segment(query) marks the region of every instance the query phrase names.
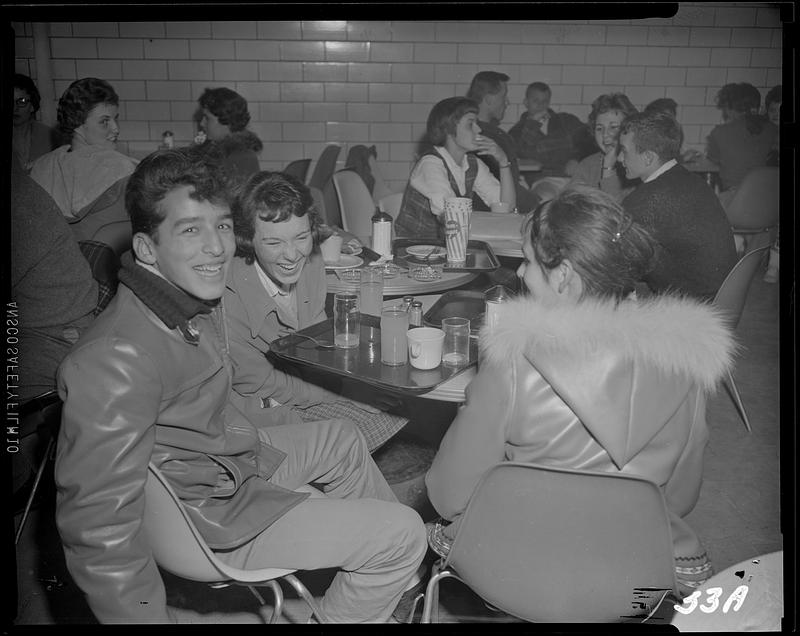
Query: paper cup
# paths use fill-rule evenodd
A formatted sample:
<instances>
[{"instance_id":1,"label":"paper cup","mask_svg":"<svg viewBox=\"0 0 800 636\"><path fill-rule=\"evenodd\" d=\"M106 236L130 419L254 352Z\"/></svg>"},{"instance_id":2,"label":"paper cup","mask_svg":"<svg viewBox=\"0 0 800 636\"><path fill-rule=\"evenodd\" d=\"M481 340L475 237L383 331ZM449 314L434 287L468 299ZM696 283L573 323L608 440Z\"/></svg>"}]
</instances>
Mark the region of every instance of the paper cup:
<instances>
[{"instance_id":1,"label":"paper cup","mask_svg":"<svg viewBox=\"0 0 800 636\"><path fill-rule=\"evenodd\" d=\"M435 368L440 365L442 354L442 348L444 337L444 332L440 329L428 327L412 328L407 333L409 359L413 368L427 370Z\"/></svg>"},{"instance_id":2,"label":"paper cup","mask_svg":"<svg viewBox=\"0 0 800 636\"><path fill-rule=\"evenodd\" d=\"M466 251L469 238L472 207L472 199L460 197L452 197L444 199L445 230L445 234L448 263L462 263L466 261Z\"/></svg>"},{"instance_id":3,"label":"paper cup","mask_svg":"<svg viewBox=\"0 0 800 636\"><path fill-rule=\"evenodd\" d=\"M338 262L341 257L341 250L343 239L341 235L334 234L319 245L322 253L323 259L326 264L333 264Z\"/></svg>"}]
</instances>

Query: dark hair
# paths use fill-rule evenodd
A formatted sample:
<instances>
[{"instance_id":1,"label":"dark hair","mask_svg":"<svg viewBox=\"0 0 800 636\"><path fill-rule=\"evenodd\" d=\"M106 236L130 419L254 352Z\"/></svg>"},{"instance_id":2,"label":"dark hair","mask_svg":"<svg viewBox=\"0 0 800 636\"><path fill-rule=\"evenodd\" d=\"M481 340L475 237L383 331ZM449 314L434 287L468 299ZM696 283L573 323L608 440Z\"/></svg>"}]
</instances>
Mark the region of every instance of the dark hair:
<instances>
[{"instance_id":1,"label":"dark hair","mask_svg":"<svg viewBox=\"0 0 800 636\"><path fill-rule=\"evenodd\" d=\"M532 83L527 86L525 94L527 99L531 92L535 91L539 92L552 94L550 87L546 83L537 81Z\"/></svg>"},{"instance_id":2,"label":"dark hair","mask_svg":"<svg viewBox=\"0 0 800 636\"><path fill-rule=\"evenodd\" d=\"M634 290L635 285L653 268L657 244L647 231L630 217L613 197L598 189L585 186L573 186L564 189L553 199L539 205L525 221L522 234L528 233L537 264L546 272L555 268L565 259L569 260L583 282L583 297L622 300Z\"/></svg>"},{"instance_id":3,"label":"dark hair","mask_svg":"<svg viewBox=\"0 0 800 636\"><path fill-rule=\"evenodd\" d=\"M238 132L245 129L250 120L250 116L246 99L231 89L221 87L216 89L206 88L198 100L200 107L208 110L218 118L219 123L228 126L232 132Z\"/></svg>"},{"instance_id":4,"label":"dark hair","mask_svg":"<svg viewBox=\"0 0 800 636\"><path fill-rule=\"evenodd\" d=\"M747 131L753 135L760 134L768 120L767 116L759 115L759 110L761 102L761 95L757 88L746 82L740 83L730 83L723 86L718 92L716 98L716 106L720 109L726 109L744 115Z\"/></svg>"},{"instance_id":5,"label":"dark hair","mask_svg":"<svg viewBox=\"0 0 800 636\"><path fill-rule=\"evenodd\" d=\"M231 206L233 196L221 167L216 162L212 161L202 149L194 147L155 151L140 162L130 177L126 187L125 198L126 209L131 220L133 234L140 232L147 234L157 242L157 229L166 216L160 205L161 201L172 191L183 186L192 186L193 190L188 194L193 200L206 201L219 205Z\"/></svg>"},{"instance_id":6,"label":"dark hair","mask_svg":"<svg viewBox=\"0 0 800 636\"><path fill-rule=\"evenodd\" d=\"M510 77L506 74L494 71L480 71L474 76L467 92L466 97L480 104L486 94L498 94L502 89L502 84L509 81Z\"/></svg>"},{"instance_id":7,"label":"dark hair","mask_svg":"<svg viewBox=\"0 0 800 636\"><path fill-rule=\"evenodd\" d=\"M677 110L678 104L673 98L659 98L652 101L645 107L643 112L647 113L660 112L664 112L669 114L674 117L677 117Z\"/></svg>"},{"instance_id":8,"label":"dark hair","mask_svg":"<svg viewBox=\"0 0 800 636\"><path fill-rule=\"evenodd\" d=\"M767 93L764 100L765 108L768 109L771 104L776 103L782 103L782 85L777 85L770 89Z\"/></svg>"},{"instance_id":9,"label":"dark hair","mask_svg":"<svg viewBox=\"0 0 800 636\"><path fill-rule=\"evenodd\" d=\"M41 97L37 88L33 81L29 76L15 72L13 87L23 90L30 96L34 115L37 113L40 107Z\"/></svg>"},{"instance_id":10,"label":"dark hair","mask_svg":"<svg viewBox=\"0 0 800 636\"><path fill-rule=\"evenodd\" d=\"M100 104L109 104L119 106L119 97L110 84L105 80L89 77L74 81L66 90L61 97L58 104L57 117L59 128L65 134L67 138L71 138L75 129L82 125L93 108Z\"/></svg>"},{"instance_id":11,"label":"dark hair","mask_svg":"<svg viewBox=\"0 0 800 636\"><path fill-rule=\"evenodd\" d=\"M623 121L620 130L620 135L633 132L633 140L636 150L640 153L648 150L654 152L663 163L679 156L683 140L682 128L675 118L664 112L643 112L630 115Z\"/></svg>"},{"instance_id":12,"label":"dark hair","mask_svg":"<svg viewBox=\"0 0 800 636\"><path fill-rule=\"evenodd\" d=\"M239 192L232 206L237 247L236 255L243 257L248 265L253 263L256 257L253 244L256 218L268 222L284 222L292 216L301 217L308 215L315 250L319 239L318 230L320 222L310 189L295 177L281 172L262 171L254 174L247 180Z\"/></svg>"},{"instance_id":13,"label":"dark hair","mask_svg":"<svg viewBox=\"0 0 800 636\"><path fill-rule=\"evenodd\" d=\"M449 97L435 104L430 113L427 122L427 137L429 142L436 146L442 146L446 141L448 135L455 135L458 122L468 113L479 113L478 104L471 99L463 97Z\"/></svg>"},{"instance_id":14,"label":"dark hair","mask_svg":"<svg viewBox=\"0 0 800 636\"><path fill-rule=\"evenodd\" d=\"M626 117L637 112L637 110L626 95L622 93L602 94L594 100L591 107L592 109L588 117L589 128L593 133L597 118L601 114L608 112L622 112Z\"/></svg>"}]
</instances>

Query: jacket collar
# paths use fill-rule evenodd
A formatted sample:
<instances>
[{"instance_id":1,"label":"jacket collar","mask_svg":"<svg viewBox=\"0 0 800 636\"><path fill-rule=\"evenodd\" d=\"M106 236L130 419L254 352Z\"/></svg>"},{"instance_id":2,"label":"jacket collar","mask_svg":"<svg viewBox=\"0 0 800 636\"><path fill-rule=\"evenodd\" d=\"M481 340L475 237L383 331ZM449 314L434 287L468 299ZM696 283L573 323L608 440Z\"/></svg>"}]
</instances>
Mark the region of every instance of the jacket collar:
<instances>
[{"instance_id":1,"label":"jacket collar","mask_svg":"<svg viewBox=\"0 0 800 636\"><path fill-rule=\"evenodd\" d=\"M255 263L248 265L243 258L236 256L231 263L229 290L237 295L244 309L251 334L251 337L255 337L261 332L267 315L273 311L277 311L277 307L265 289L259 278Z\"/></svg>"},{"instance_id":2,"label":"jacket collar","mask_svg":"<svg viewBox=\"0 0 800 636\"><path fill-rule=\"evenodd\" d=\"M198 315L211 313L219 302L205 302L188 294L163 278L149 271L135 262L130 251L122 254L119 281L126 285L169 329L178 328L186 341L191 344L198 345L200 333L192 320Z\"/></svg>"}]
</instances>

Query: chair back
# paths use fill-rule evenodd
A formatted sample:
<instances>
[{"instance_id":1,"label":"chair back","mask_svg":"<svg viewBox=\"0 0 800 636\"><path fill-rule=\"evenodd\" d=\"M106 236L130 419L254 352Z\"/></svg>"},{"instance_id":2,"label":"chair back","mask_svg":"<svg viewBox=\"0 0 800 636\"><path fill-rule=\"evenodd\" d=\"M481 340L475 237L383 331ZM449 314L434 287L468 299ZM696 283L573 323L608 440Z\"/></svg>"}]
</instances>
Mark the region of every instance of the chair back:
<instances>
[{"instance_id":1,"label":"chair back","mask_svg":"<svg viewBox=\"0 0 800 636\"><path fill-rule=\"evenodd\" d=\"M354 171L347 169L334 173L333 180L341 213L342 229L358 237L369 237L371 233L371 218L374 213L375 207L372 197L361 177Z\"/></svg>"},{"instance_id":2,"label":"chair back","mask_svg":"<svg viewBox=\"0 0 800 636\"><path fill-rule=\"evenodd\" d=\"M621 622L645 618L667 593L677 594L670 526L662 491L653 483L643 478L619 473L589 472L505 461L486 472L471 498L444 566L451 565L465 583L491 605L525 620L539 622Z\"/></svg>"},{"instance_id":3,"label":"chair back","mask_svg":"<svg viewBox=\"0 0 800 636\"><path fill-rule=\"evenodd\" d=\"M155 561L164 569L185 579L209 583L229 581L252 582L263 581L289 574L294 570L275 569L241 570L230 567L220 561L204 540L177 495L160 470L150 462L145 489L145 506L144 525Z\"/></svg>"},{"instance_id":4,"label":"chair back","mask_svg":"<svg viewBox=\"0 0 800 636\"><path fill-rule=\"evenodd\" d=\"M779 167L758 167L749 171L742 181L725 210L728 219L735 232L739 230L765 230L778 224L779 216Z\"/></svg>"},{"instance_id":5,"label":"chair back","mask_svg":"<svg viewBox=\"0 0 800 636\"><path fill-rule=\"evenodd\" d=\"M723 281L714 298L713 302L725 315L731 329L735 329L741 317L748 291L752 281L765 253L771 247L767 245L753 250L744 255L734 266Z\"/></svg>"},{"instance_id":6,"label":"chair back","mask_svg":"<svg viewBox=\"0 0 800 636\"><path fill-rule=\"evenodd\" d=\"M341 150L340 146L331 144L325 147L321 153L318 159L311 177L307 185L315 187L324 192L325 186L332 176L335 170L336 162Z\"/></svg>"},{"instance_id":7,"label":"chair back","mask_svg":"<svg viewBox=\"0 0 800 636\"><path fill-rule=\"evenodd\" d=\"M295 177L303 183L305 184L311 162L311 159L307 158L305 159L301 159L290 162L283 170L284 173Z\"/></svg>"},{"instance_id":8,"label":"chair back","mask_svg":"<svg viewBox=\"0 0 800 636\"><path fill-rule=\"evenodd\" d=\"M396 220L399 214L404 194L403 192L398 192L387 195L380 199L378 203L381 205L383 210L392 217L393 220Z\"/></svg>"}]
</instances>

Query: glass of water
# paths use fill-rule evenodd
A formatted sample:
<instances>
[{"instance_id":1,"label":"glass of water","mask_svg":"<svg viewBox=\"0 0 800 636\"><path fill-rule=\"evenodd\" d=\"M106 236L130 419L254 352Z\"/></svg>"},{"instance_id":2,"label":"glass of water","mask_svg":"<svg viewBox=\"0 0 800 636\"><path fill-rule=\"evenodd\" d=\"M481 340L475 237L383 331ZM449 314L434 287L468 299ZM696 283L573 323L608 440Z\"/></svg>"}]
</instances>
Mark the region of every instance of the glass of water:
<instances>
[{"instance_id":1,"label":"glass of water","mask_svg":"<svg viewBox=\"0 0 800 636\"><path fill-rule=\"evenodd\" d=\"M336 293L334 297L334 343L337 348L349 348L358 347L360 340L360 316L358 299L358 295L354 293Z\"/></svg>"},{"instance_id":2,"label":"glass of water","mask_svg":"<svg viewBox=\"0 0 800 636\"><path fill-rule=\"evenodd\" d=\"M458 317L442 318L442 330L445 332L442 350L442 364L446 366L456 367L468 364L469 358L470 320L465 318Z\"/></svg>"}]
</instances>

